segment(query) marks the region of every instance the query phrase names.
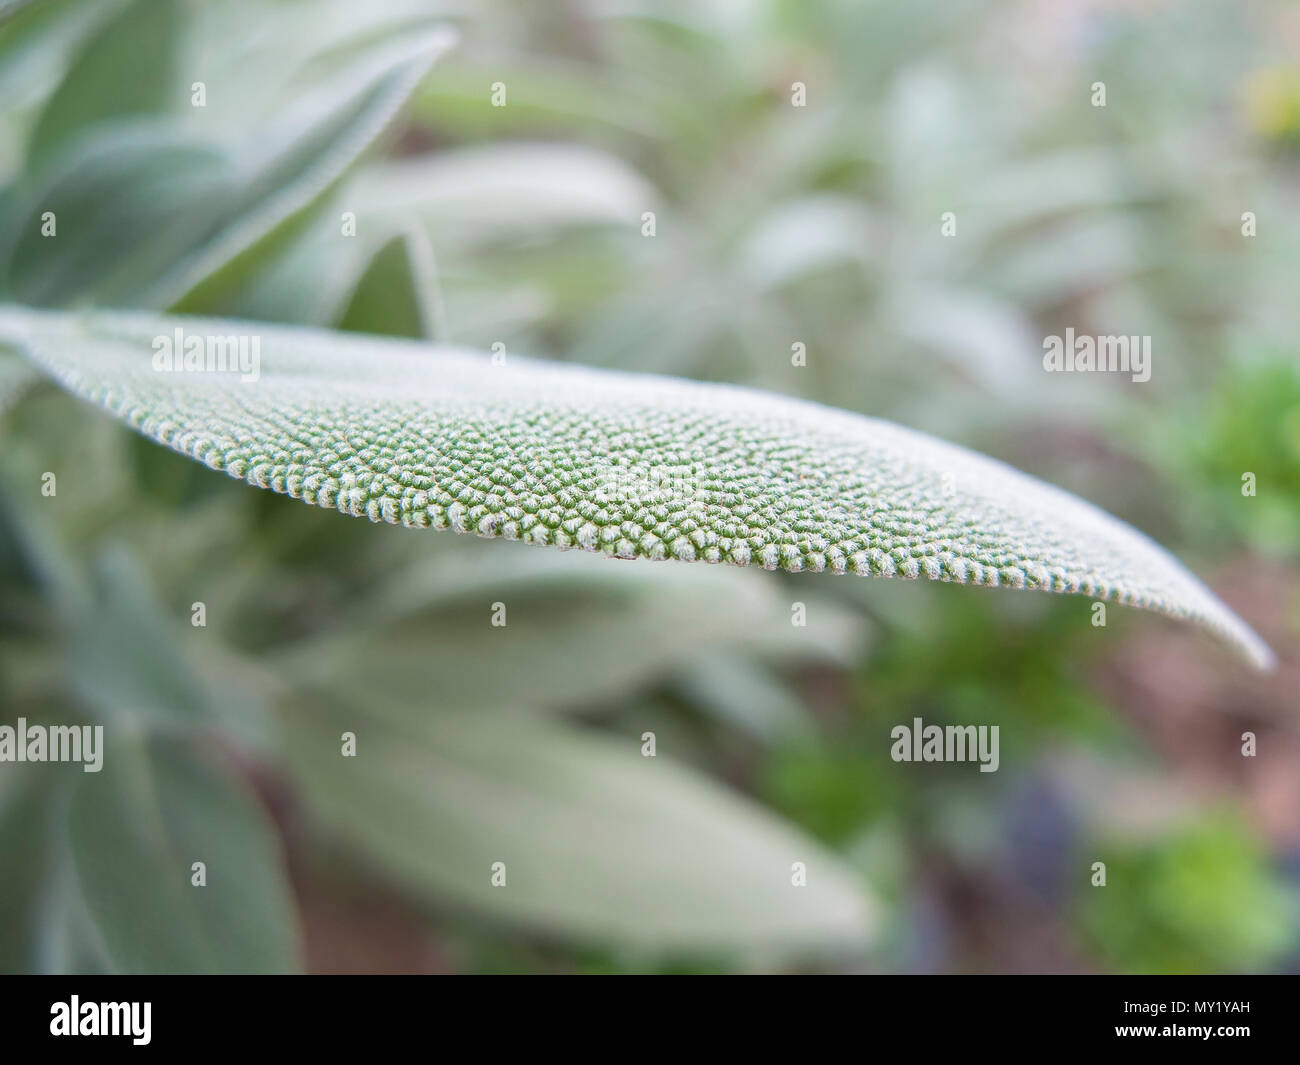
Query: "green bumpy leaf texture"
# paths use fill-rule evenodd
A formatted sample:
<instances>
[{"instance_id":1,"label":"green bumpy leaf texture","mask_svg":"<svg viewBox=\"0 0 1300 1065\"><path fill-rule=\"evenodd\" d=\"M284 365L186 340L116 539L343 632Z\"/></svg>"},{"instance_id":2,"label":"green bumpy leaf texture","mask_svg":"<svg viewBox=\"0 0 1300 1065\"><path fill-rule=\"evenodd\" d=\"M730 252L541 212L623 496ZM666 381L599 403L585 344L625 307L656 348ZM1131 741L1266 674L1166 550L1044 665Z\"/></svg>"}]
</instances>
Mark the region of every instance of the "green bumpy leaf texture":
<instances>
[{"instance_id":1,"label":"green bumpy leaf texture","mask_svg":"<svg viewBox=\"0 0 1300 1065\"><path fill-rule=\"evenodd\" d=\"M621 558L672 559L1052 590L1116 601L1201 623L1266 668L1273 655L1261 639L1169 554L1141 533L1076 497L974 452L883 421L746 388L597 370L510 356L499 364L484 354L415 342L341 335L248 322L104 312L74 314L0 308L0 339L21 349L73 392L108 409L143 433L230 475L317 505L373 520L594 551ZM160 372L154 368L154 341L179 329L188 337L246 337L260 344L260 374L254 381L232 372Z\"/></svg>"}]
</instances>

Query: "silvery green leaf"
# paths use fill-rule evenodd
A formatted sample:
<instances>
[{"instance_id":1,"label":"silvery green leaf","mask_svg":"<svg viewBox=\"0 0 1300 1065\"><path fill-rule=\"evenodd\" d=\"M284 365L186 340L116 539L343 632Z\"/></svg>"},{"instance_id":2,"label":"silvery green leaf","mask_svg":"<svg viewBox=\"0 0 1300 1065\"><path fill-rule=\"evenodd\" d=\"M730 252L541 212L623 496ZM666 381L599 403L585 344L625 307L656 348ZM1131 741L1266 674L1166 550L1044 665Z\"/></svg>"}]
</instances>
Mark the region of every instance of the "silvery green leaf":
<instances>
[{"instance_id":1,"label":"silvery green leaf","mask_svg":"<svg viewBox=\"0 0 1300 1065\"><path fill-rule=\"evenodd\" d=\"M0 0L0 23L3 23L32 4L35 0Z\"/></svg>"},{"instance_id":2,"label":"silvery green leaf","mask_svg":"<svg viewBox=\"0 0 1300 1065\"><path fill-rule=\"evenodd\" d=\"M436 79L423 88L413 101L413 118L441 129L450 129L468 141L509 133L535 134L538 129L590 131L591 135L627 133L646 138L664 138L670 134L669 124L655 106L654 90L661 88L661 80L653 79L649 90L625 85L621 79L608 77L586 62L539 58L527 50L513 50L509 57L508 108L493 108L483 88L499 78L501 55L494 47L490 53L476 57L461 55Z\"/></svg>"},{"instance_id":3,"label":"silvery green leaf","mask_svg":"<svg viewBox=\"0 0 1300 1065\"><path fill-rule=\"evenodd\" d=\"M29 363L11 355L0 355L0 416L4 415L8 409L18 403L29 389L40 380L40 376Z\"/></svg>"},{"instance_id":4,"label":"silvery green leaf","mask_svg":"<svg viewBox=\"0 0 1300 1065\"><path fill-rule=\"evenodd\" d=\"M109 967L75 875L67 841L66 810L81 773L78 767L28 763L6 766L0 777L0 852L5 855L6 875L0 879L0 973L100 973ZM44 727L66 723L66 712L60 708L34 714L28 705L29 720Z\"/></svg>"},{"instance_id":5,"label":"silvery green leaf","mask_svg":"<svg viewBox=\"0 0 1300 1065\"><path fill-rule=\"evenodd\" d=\"M44 969L45 939L61 915L52 912L50 889L55 877L54 821L61 792L66 792L67 776L60 776L58 767L31 764L7 765L0 777L0 848L5 856L6 874L0 878L0 972L11 973Z\"/></svg>"},{"instance_id":6,"label":"silvery green leaf","mask_svg":"<svg viewBox=\"0 0 1300 1065\"><path fill-rule=\"evenodd\" d=\"M148 724L189 727L220 722L222 702L193 670L178 640L174 623L162 610L151 594L147 577L134 557L119 544L95 560L92 596L75 618L70 619L66 650L69 682L85 705L96 710L106 720L119 723L129 721L137 728Z\"/></svg>"},{"instance_id":7,"label":"silvery green leaf","mask_svg":"<svg viewBox=\"0 0 1300 1065\"><path fill-rule=\"evenodd\" d=\"M261 257L282 244L382 133L432 62L453 40L448 32L427 30L401 41L371 48L324 84L267 120L235 131L199 119L122 117L69 131L51 157L26 171L6 199L0 232L0 289L28 304L63 305L93 302L163 307L178 301L198 307L238 289Z\"/></svg>"},{"instance_id":8,"label":"silvery green leaf","mask_svg":"<svg viewBox=\"0 0 1300 1065\"><path fill-rule=\"evenodd\" d=\"M738 251L738 260L748 279L755 286L766 289L786 284L812 272L845 263L865 265L865 251L872 246L874 220L869 210L860 202L849 197L821 194L787 202L756 220L752 232Z\"/></svg>"},{"instance_id":9,"label":"silvery green leaf","mask_svg":"<svg viewBox=\"0 0 1300 1065\"><path fill-rule=\"evenodd\" d=\"M348 190L362 215L396 226L417 218L433 236L440 250L574 225L620 225L635 235L643 212L655 208L660 195L647 181L619 158L584 146L522 142L472 146L378 163L359 174Z\"/></svg>"},{"instance_id":10,"label":"silvery green leaf","mask_svg":"<svg viewBox=\"0 0 1300 1065\"><path fill-rule=\"evenodd\" d=\"M348 842L415 892L520 924L585 940L655 950L792 950L862 946L872 933L874 908L863 883L820 845L755 805L677 764L666 750L645 758L640 737L599 737L537 717L487 711L407 715L401 728L382 723L367 711L317 704L292 715L286 747L290 768L309 807ZM342 757L340 739L344 730L356 734L355 756ZM806 864L807 886L792 886L792 865ZM504 863L505 886L492 886L493 863Z\"/></svg>"},{"instance_id":11,"label":"silvery green leaf","mask_svg":"<svg viewBox=\"0 0 1300 1065\"><path fill-rule=\"evenodd\" d=\"M81 48L86 37L104 17L104 5L90 5L71 0L19 0L0 9L0 96L6 103L0 122L0 130L18 118L13 140L13 155L0 166L0 173L7 177L10 167L20 163L31 127L38 117L40 108L57 87L72 56Z\"/></svg>"},{"instance_id":12,"label":"silvery green leaf","mask_svg":"<svg viewBox=\"0 0 1300 1065\"><path fill-rule=\"evenodd\" d=\"M395 236L383 244L373 256L360 276L339 322L339 328L350 331L418 338L435 338L445 329L432 250L424 231L412 229Z\"/></svg>"},{"instance_id":13,"label":"silvery green leaf","mask_svg":"<svg viewBox=\"0 0 1300 1065\"><path fill-rule=\"evenodd\" d=\"M674 677L674 691L694 706L764 742L813 735L817 726L799 697L779 680L756 657L724 651L720 653L712 652L689 664Z\"/></svg>"},{"instance_id":14,"label":"silvery green leaf","mask_svg":"<svg viewBox=\"0 0 1300 1065\"><path fill-rule=\"evenodd\" d=\"M371 259L385 235L392 232L361 225L355 237L342 237L338 220L343 208L339 192L320 208L319 216L254 268L243 287L229 301L230 313L242 317L304 325L336 327Z\"/></svg>"},{"instance_id":15,"label":"silvery green leaf","mask_svg":"<svg viewBox=\"0 0 1300 1065\"><path fill-rule=\"evenodd\" d=\"M0 340L24 351L70 390L104 407L144 433L229 475L346 514L418 528L446 529L629 558L721 562L777 569L908 577L1074 593L1133 605L1200 623L1264 667L1273 656L1261 639L1169 554L1142 534L1080 499L986 457L881 420L742 388L541 362L511 355L501 364L472 351L239 322L103 312L73 315L7 308L0 311ZM236 371L165 373L153 369L154 340L179 330L192 337L244 337L261 348L256 381Z\"/></svg>"},{"instance_id":16,"label":"silvery green leaf","mask_svg":"<svg viewBox=\"0 0 1300 1065\"><path fill-rule=\"evenodd\" d=\"M93 300L106 303L139 301L144 290L205 240L234 208L240 190L235 160L222 148L197 137L171 120L134 120L106 123L72 141L49 164L25 175L14 187L0 230L0 289L30 305L56 305ZM56 228L54 237L43 233L47 215Z\"/></svg>"},{"instance_id":17,"label":"silvery green leaf","mask_svg":"<svg viewBox=\"0 0 1300 1065\"><path fill-rule=\"evenodd\" d=\"M83 573L74 560L64 549L43 515L33 508L20 507L9 484L0 479L0 595L0 616L6 625L37 630L81 615L88 606L91 594ZM28 667L41 671L41 657L23 645L17 654ZM7 666L0 687L0 697L13 697L9 685L21 671Z\"/></svg>"},{"instance_id":18,"label":"silvery green leaf","mask_svg":"<svg viewBox=\"0 0 1300 1065\"><path fill-rule=\"evenodd\" d=\"M146 305L176 305L190 309L204 306L236 287L258 253L275 244L308 209L317 204L385 130L434 61L455 42L455 34L447 28L419 32L379 47L354 62L325 86L296 102L289 110L259 130L251 159L244 162L249 174L241 204L216 234L155 284L143 297Z\"/></svg>"},{"instance_id":19,"label":"silvery green leaf","mask_svg":"<svg viewBox=\"0 0 1300 1065\"><path fill-rule=\"evenodd\" d=\"M848 665L861 654L861 619L834 603L816 602L806 627L792 627L789 597L777 583L718 569L697 573L677 566L660 572L552 552L512 552L506 558L494 550L489 557L440 556L435 565L405 571L350 613L346 625L295 643L271 658L273 669L299 686L367 701L375 676L382 676L386 693L419 706L427 697L430 676L437 676L440 702L463 706L535 705L546 708L584 707L652 683L704 654L749 653L772 662L817 661ZM490 604L501 603L506 624L492 627Z\"/></svg>"},{"instance_id":20,"label":"silvery green leaf","mask_svg":"<svg viewBox=\"0 0 1300 1065\"><path fill-rule=\"evenodd\" d=\"M111 967L125 973L233 973L282 972L297 967L296 925L281 856L267 817L242 782L223 767L202 758L182 743L140 736L109 725L104 732L103 768L96 773L79 773L69 813L69 829L77 881ZM205 863L206 886L192 884L194 862Z\"/></svg>"},{"instance_id":21,"label":"silvery green leaf","mask_svg":"<svg viewBox=\"0 0 1300 1065\"><path fill-rule=\"evenodd\" d=\"M281 0L271 5L262 0L228 0L220 4L191 4L185 44L185 69L201 71L211 94L230 99L242 114L292 93L309 66L338 67L359 49L427 31L433 19L449 20L457 15L454 6L425 0L379 0L359 6L355 0Z\"/></svg>"},{"instance_id":22,"label":"silvery green leaf","mask_svg":"<svg viewBox=\"0 0 1300 1065\"><path fill-rule=\"evenodd\" d=\"M1028 406L1041 401L1042 389L1034 377L1026 385L1024 369L1041 357L1041 339L1032 335L1027 319L1008 303L961 286L911 284L900 286L890 294L888 310L891 332L932 350L976 379L1004 408L1016 403Z\"/></svg>"},{"instance_id":23,"label":"silvery green leaf","mask_svg":"<svg viewBox=\"0 0 1300 1065\"><path fill-rule=\"evenodd\" d=\"M173 72L182 14L178 0L133 0L99 26L71 62L66 77L45 106L28 142L28 162L46 157L73 133L98 121L129 115L142 115L170 110L180 99ZM167 98L176 91L177 100Z\"/></svg>"}]
</instances>

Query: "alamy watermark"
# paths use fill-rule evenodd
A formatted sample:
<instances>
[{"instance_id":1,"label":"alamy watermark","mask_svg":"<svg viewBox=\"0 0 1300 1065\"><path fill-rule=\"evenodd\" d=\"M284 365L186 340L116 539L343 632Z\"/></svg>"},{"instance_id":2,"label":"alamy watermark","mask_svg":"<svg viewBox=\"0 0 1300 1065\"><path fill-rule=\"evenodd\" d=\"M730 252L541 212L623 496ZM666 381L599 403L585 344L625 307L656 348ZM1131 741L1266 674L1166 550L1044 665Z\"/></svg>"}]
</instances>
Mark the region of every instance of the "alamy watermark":
<instances>
[{"instance_id":1,"label":"alamy watermark","mask_svg":"<svg viewBox=\"0 0 1300 1065\"><path fill-rule=\"evenodd\" d=\"M154 337L152 367L156 373L199 373L238 374L242 382L257 381L260 375L260 335L187 334L179 325L170 335L160 334Z\"/></svg>"},{"instance_id":2,"label":"alamy watermark","mask_svg":"<svg viewBox=\"0 0 1300 1065\"><path fill-rule=\"evenodd\" d=\"M1000 764L999 745L999 726L973 725L924 725L920 717L913 719L912 725L898 725L891 730L890 737L895 741L891 747L891 758L897 762L978 762L980 773L996 772Z\"/></svg>"},{"instance_id":3,"label":"alamy watermark","mask_svg":"<svg viewBox=\"0 0 1300 1065\"><path fill-rule=\"evenodd\" d=\"M1066 329L1064 336L1050 335L1043 339L1043 369L1048 372L1068 372L1129 373L1133 382L1142 383L1149 381L1151 374L1151 336L1104 336L1076 335L1072 327Z\"/></svg>"},{"instance_id":4,"label":"alamy watermark","mask_svg":"<svg viewBox=\"0 0 1300 1065\"><path fill-rule=\"evenodd\" d=\"M96 1036L129 1037L134 1045L148 1045L151 1040L151 1002L117 1002L81 1001L79 996L73 994L68 1001L56 1001L51 1006L49 1031L51 1036Z\"/></svg>"},{"instance_id":5,"label":"alamy watermark","mask_svg":"<svg viewBox=\"0 0 1300 1065\"><path fill-rule=\"evenodd\" d=\"M624 503L641 506L653 506L673 502L684 502L695 498L696 488L692 468L686 465L659 465L651 466L602 464L598 469L594 498L599 503Z\"/></svg>"},{"instance_id":6,"label":"alamy watermark","mask_svg":"<svg viewBox=\"0 0 1300 1065\"><path fill-rule=\"evenodd\" d=\"M19 716L16 726L0 725L0 762L81 762L84 771L88 773L101 771L103 762L103 725L52 725L28 724L26 718Z\"/></svg>"}]
</instances>

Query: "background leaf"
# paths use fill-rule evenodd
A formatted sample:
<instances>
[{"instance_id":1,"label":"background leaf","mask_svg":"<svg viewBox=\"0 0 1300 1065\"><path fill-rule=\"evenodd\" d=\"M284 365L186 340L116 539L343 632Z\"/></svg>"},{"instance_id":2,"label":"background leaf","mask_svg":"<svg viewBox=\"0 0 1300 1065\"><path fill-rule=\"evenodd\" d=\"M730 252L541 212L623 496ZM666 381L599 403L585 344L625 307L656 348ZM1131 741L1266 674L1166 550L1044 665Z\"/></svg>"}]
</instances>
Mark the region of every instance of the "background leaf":
<instances>
[{"instance_id":1,"label":"background leaf","mask_svg":"<svg viewBox=\"0 0 1300 1065\"><path fill-rule=\"evenodd\" d=\"M16 298L35 305L142 299L143 290L200 244L233 207L239 189L235 160L223 150L173 122L148 120L100 129L75 141L46 167L32 172L15 186L0 247L0 284ZM46 212L53 214L54 236L45 235Z\"/></svg>"},{"instance_id":2,"label":"background leaf","mask_svg":"<svg viewBox=\"0 0 1300 1065\"><path fill-rule=\"evenodd\" d=\"M220 98L188 115L166 116L159 107L145 114L144 100L121 101L121 106L68 117L69 131L50 141L51 152L32 157L0 208L0 288L29 304L62 305L92 301L162 307L184 299L193 307L238 287L260 259L285 241L382 133L433 61L451 42L448 32L426 30L373 46L282 110L243 127L232 121L239 116L202 117L223 110ZM48 233L45 223L52 213L55 230Z\"/></svg>"},{"instance_id":3,"label":"background leaf","mask_svg":"<svg viewBox=\"0 0 1300 1065\"><path fill-rule=\"evenodd\" d=\"M867 938L872 928L872 907L856 878L813 841L769 818L754 806L674 764L665 753L646 759L637 737L616 741L588 736L531 717L497 713L408 713L400 726L382 724L366 714L314 705L295 715L289 761L312 809L357 847L413 889L521 924L561 930L569 935L649 949L697 952L844 947ZM340 756L341 729L357 732L356 757ZM808 866L807 887L792 887L792 862ZM491 886L492 863L506 862L506 887Z\"/></svg>"},{"instance_id":4,"label":"background leaf","mask_svg":"<svg viewBox=\"0 0 1300 1065\"><path fill-rule=\"evenodd\" d=\"M775 582L731 580L732 574L632 567L570 556L528 552L488 558L451 558L440 564L411 568L377 594L372 607L355 611L341 625L290 645L272 655L275 669L304 687L367 700L373 675L381 675L390 695L419 703L429 696L431 676L437 678L437 698L448 705L537 705L547 707L586 706L658 680L673 667L686 667L706 645L715 653L726 647L761 655L772 663L852 661L862 641L860 620L834 603L821 601L811 608L806 626L792 627L789 601ZM504 605L506 625L492 626L492 604Z\"/></svg>"},{"instance_id":5,"label":"background leaf","mask_svg":"<svg viewBox=\"0 0 1300 1065\"><path fill-rule=\"evenodd\" d=\"M426 236L420 230L411 230L389 240L375 253L353 292L339 325L342 330L422 338L434 338L442 318L437 291L433 256Z\"/></svg>"},{"instance_id":6,"label":"background leaf","mask_svg":"<svg viewBox=\"0 0 1300 1065\"><path fill-rule=\"evenodd\" d=\"M119 971L157 973L236 973L281 972L296 967L295 920L272 832L258 804L230 774L197 757L175 742L143 739L118 729L106 729L107 745L101 772L84 774L73 797L70 821L78 881L112 966ZM197 860L206 863L207 886L191 885L191 864Z\"/></svg>"},{"instance_id":7,"label":"background leaf","mask_svg":"<svg viewBox=\"0 0 1300 1065\"><path fill-rule=\"evenodd\" d=\"M437 57L454 42L454 34L444 28L412 35L373 50L260 131L252 143L252 166L244 200L221 231L159 282L144 296L147 304L199 311L228 296L258 257L293 230L291 225L322 198L383 132Z\"/></svg>"},{"instance_id":8,"label":"background leaf","mask_svg":"<svg viewBox=\"0 0 1300 1065\"><path fill-rule=\"evenodd\" d=\"M170 93L181 91L174 74L182 11L176 0L132 0L100 25L71 63L69 74L45 106L27 147L29 162L38 161L58 148L72 133L104 119L169 110L181 101L168 99Z\"/></svg>"}]
</instances>

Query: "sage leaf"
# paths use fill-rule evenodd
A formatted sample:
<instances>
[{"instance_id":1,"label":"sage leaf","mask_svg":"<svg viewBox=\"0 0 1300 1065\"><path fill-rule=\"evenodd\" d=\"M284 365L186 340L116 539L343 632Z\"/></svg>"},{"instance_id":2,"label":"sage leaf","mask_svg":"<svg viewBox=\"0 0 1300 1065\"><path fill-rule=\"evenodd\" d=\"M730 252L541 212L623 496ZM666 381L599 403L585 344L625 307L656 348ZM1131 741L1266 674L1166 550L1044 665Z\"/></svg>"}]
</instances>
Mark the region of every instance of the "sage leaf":
<instances>
[{"instance_id":1,"label":"sage leaf","mask_svg":"<svg viewBox=\"0 0 1300 1065\"><path fill-rule=\"evenodd\" d=\"M71 134L98 121L130 115L145 115L170 110L168 94L176 88L175 68L181 17L180 5L174 0L133 0L96 29L70 64L68 73L43 110L28 143L29 165L56 150Z\"/></svg>"},{"instance_id":2,"label":"sage leaf","mask_svg":"<svg viewBox=\"0 0 1300 1065\"><path fill-rule=\"evenodd\" d=\"M426 29L404 40L371 47L313 92L248 129L223 130L218 124L153 114L108 114L76 126L58 140L57 149L23 170L0 204L0 289L11 299L42 306L113 304L163 308L178 303L201 309L236 292L259 263L286 244L386 128L434 60L454 40L449 31ZM47 224L57 226L58 240L49 239Z\"/></svg>"},{"instance_id":3,"label":"sage leaf","mask_svg":"<svg viewBox=\"0 0 1300 1065\"><path fill-rule=\"evenodd\" d=\"M342 330L418 338L435 338L443 318L438 297L434 260L427 236L421 230L413 229L389 239L374 255L357 283L339 325Z\"/></svg>"},{"instance_id":4,"label":"sage leaf","mask_svg":"<svg viewBox=\"0 0 1300 1065\"><path fill-rule=\"evenodd\" d=\"M259 144L252 154L244 199L221 230L146 293L144 304L184 310L205 310L233 291L261 256L295 231L294 226L328 194L389 125L436 59L455 42L455 33L444 27L424 31L388 44L354 61L344 72L259 131Z\"/></svg>"},{"instance_id":5,"label":"sage leaf","mask_svg":"<svg viewBox=\"0 0 1300 1065\"><path fill-rule=\"evenodd\" d=\"M69 826L78 883L113 969L128 973L252 973L289 971L297 966L296 924L281 855L268 819L244 785L225 768L199 757L187 744L106 727L102 771L83 774L70 803ZM194 862L203 862L204 885L195 885Z\"/></svg>"},{"instance_id":6,"label":"sage leaf","mask_svg":"<svg viewBox=\"0 0 1300 1065\"><path fill-rule=\"evenodd\" d=\"M369 699L375 675L384 677L384 690L395 698L418 705L427 700L430 676L439 677L438 700L452 706L588 706L650 684L694 661L706 647L714 657L743 652L777 665L797 660L849 666L860 658L864 643L861 617L837 603L812 599L810 624L792 628L789 599L775 581L746 581L734 571L599 565L595 559L551 552L511 552L506 558L494 551L492 560L439 555L431 566L406 568L398 578L379 587L370 607L359 604L343 625L295 642L270 658L276 673L302 688L332 693L362 702ZM508 605L508 623L482 637L489 616L484 604ZM581 670L561 665L582 661Z\"/></svg>"},{"instance_id":7,"label":"sage leaf","mask_svg":"<svg viewBox=\"0 0 1300 1065\"><path fill-rule=\"evenodd\" d=\"M875 905L858 876L808 836L676 762L664 752L642 756L642 739L595 736L535 715L483 711L409 715L402 727L377 721L365 711L322 703L292 714L285 751L308 808L339 836L416 893L522 925L650 951L791 951L862 946L874 931ZM356 734L355 757L340 757L341 730ZM793 864L804 863L807 885L792 887Z\"/></svg>"},{"instance_id":8,"label":"sage leaf","mask_svg":"<svg viewBox=\"0 0 1300 1065\"><path fill-rule=\"evenodd\" d=\"M976 453L881 420L745 388L585 368L392 339L346 336L265 324L113 312L59 313L0 307L0 340L19 348L73 392L103 407L153 439L239 479L342 513L418 528L447 529L633 559L699 561L1048 590L1125 603L1201 624L1262 668L1273 660L1265 643L1174 558L1144 535L1077 497ZM155 342L179 332L215 354L240 338L261 352L256 381L241 372L160 373L154 369Z\"/></svg>"}]
</instances>

